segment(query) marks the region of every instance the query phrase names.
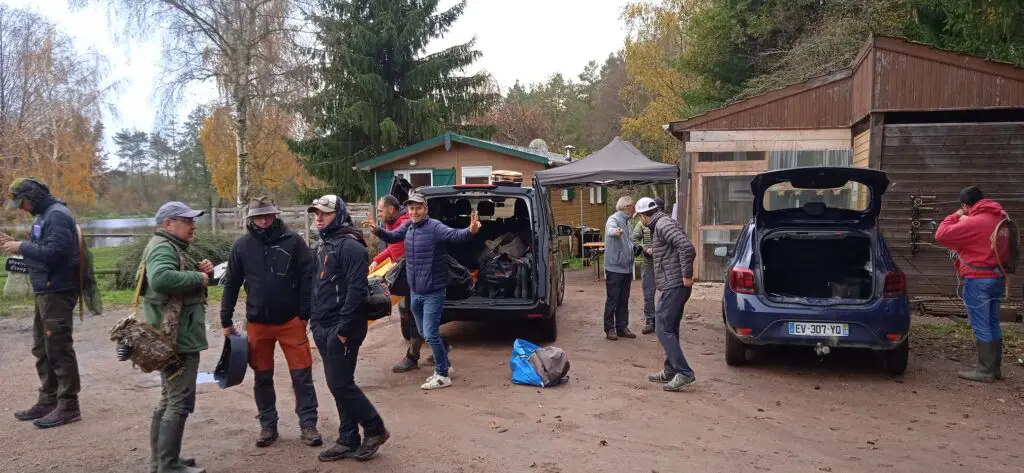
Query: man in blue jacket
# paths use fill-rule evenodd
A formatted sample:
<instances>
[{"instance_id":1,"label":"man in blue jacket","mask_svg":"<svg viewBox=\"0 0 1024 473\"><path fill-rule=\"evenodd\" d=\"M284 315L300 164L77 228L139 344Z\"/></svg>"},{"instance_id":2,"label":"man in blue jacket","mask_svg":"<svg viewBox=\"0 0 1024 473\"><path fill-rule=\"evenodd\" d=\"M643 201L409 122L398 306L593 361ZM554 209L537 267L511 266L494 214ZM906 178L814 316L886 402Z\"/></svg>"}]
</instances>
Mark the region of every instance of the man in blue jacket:
<instances>
[{"instance_id":1,"label":"man in blue jacket","mask_svg":"<svg viewBox=\"0 0 1024 473\"><path fill-rule=\"evenodd\" d=\"M428 216L427 200L421 195L413 193L405 203L410 220L393 232L382 230L371 221L364 222L363 226L371 229L379 239L387 243L405 242L406 273L411 295L410 304L420 335L431 348L436 364L435 371L420 388L427 390L451 387L450 368L446 347L439 333L449 275L447 242L467 241L479 232L480 224L476 212L472 214L470 228L455 230Z\"/></svg>"},{"instance_id":2,"label":"man in blue jacket","mask_svg":"<svg viewBox=\"0 0 1024 473\"><path fill-rule=\"evenodd\" d=\"M315 271L313 278L311 313L309 324L323 363L326 381L336 403L340 418L339 436L334 446L320 453L319 460L327 462L351 458L361 461L369 460L390 437L378 412L355 382L354 375L360 346L365 339L368 327L364 303L368 293L368 274L369 258L362 232L354 227L344 201L336 195L326 195L315 200L307 211L315 214L315 221L322 241L315 251ZM360 440L359 426L363 427L364 439Z\"/></svg>"},{"instance_id":3,"label":"man in blue jacket","mask_svg":"<svg viewBox=\"0 0 1024 473\"><path fill-rule=\"evenodd\" d=\"M20 254L24 257L35 299L34 340L32 351L41 383L37 402L30 409L15 412L15 418L24 421L32 420L34 425L41 428L54 427L81 420L78 396L80 389L80 378L76 355L73 345L73 313L78 298L80 253L75 219L66 205L51 194L47 185L33 178L20 178L10 184L8 209L21 209L35 216L29 241L15 241L6 235L0 234L4 253Z\"/></svg>"}]
</instances>

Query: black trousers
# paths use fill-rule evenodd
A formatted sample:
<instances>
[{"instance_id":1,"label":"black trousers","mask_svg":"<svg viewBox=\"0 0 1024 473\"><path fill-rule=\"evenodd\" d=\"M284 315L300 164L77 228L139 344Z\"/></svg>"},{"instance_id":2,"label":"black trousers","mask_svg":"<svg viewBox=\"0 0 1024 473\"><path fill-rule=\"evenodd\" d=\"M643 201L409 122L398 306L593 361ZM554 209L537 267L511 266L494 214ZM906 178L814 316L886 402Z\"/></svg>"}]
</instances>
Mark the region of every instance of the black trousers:
<instances>
[{"instance_id":1,"label":"black trousers","mask_svg":"<svg viewBox=\"0 0 1024 473\"><path fill-rule=\"evenodd\" d=\"M369 437L383 434L385 430L383 421L373 405L361 390L355 383L354 374L362 337L349 339L347 344L343 344L334 334L334 330L314 331L314 341L322 358L326 381L336 403L340 420L339 437L336 443L355 449L361 444L359 426L363 426L363 434Z\"/></svg>"},{"instance_id":2,"label":"black trousers","mask_svg":"<svg viewBox=\"0 0 1024 473\"><path fill-rule=\"evenodd\" d=\"M606 288L607 292L604 316L604 329L606 332L610 330L625 330L628 326L628 302L632 279L632 275L628 273L618 273L606 271Z\"/></svg>"}]
</instances>

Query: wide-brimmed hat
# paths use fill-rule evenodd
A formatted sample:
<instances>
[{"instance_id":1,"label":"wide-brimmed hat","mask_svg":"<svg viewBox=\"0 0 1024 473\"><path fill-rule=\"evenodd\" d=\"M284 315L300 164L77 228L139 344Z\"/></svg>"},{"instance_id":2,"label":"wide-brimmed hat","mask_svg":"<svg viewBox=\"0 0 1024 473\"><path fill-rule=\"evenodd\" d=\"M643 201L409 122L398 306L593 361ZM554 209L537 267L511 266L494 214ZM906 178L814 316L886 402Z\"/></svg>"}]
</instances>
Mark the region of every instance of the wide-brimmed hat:
<instances>
[{"instance_id":1,"label":"wide-brimmed hat","mask_svg":"<svg viewBox=\"0 0 1024 473\"><path fill-rule=\"evenodd\" d=\"M249 204L246 218L250 218L263 215L279 215L281 212L276 206L274 202L270 197L263 196L259 197L251 198Z\"/></svg>"},{"instance_id":2,"label":"wide-brimmed hat","mask_svg":"<svg viewBox=\"0 0 1024 473\"><path fill-rule=\"evenodd\" d=\"M222 353L215 368L214 377L221 389L224 389L238 385L243 381L247 370L249 349L246 335L242 334L231 334L225 338Z\"/></svg>"}]
</instances>

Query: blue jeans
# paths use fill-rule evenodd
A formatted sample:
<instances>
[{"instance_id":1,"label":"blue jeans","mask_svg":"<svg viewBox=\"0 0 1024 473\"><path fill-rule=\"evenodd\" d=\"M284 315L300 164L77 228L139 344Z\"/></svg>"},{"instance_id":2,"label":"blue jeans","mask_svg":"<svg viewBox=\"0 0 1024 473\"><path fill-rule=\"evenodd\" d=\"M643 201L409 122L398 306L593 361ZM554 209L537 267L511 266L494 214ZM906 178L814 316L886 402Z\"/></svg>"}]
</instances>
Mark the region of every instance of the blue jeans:
<instances>
[{"instance_id":1,"label":"blue jeans","mask_svg":"<svg viewBox=\"0 0 1024 473\"><path fill-rule=\"evenodd\" d=\"M963 298L967 310L969 321L977 341L981 343L988 343L1001 340L1002 336L1000 325L1000 306L1004 291L1004 278L991 278L987 279L965 279Z\"/></svg>"},{"instance_id":2,"label":"blue jeans","mask_svg":"<svg viewBox=\"0 0 1024 473\"><path fill-rule=\"evenodd\" d=\"M442 376L447 376L450 365L445 344L439 333L441 322L442 312L446 294L445 289L431 293L423 294L411 293L411 309L420 335L431 348L436 364L435 371Z\"/></svg>"}]
</instances>

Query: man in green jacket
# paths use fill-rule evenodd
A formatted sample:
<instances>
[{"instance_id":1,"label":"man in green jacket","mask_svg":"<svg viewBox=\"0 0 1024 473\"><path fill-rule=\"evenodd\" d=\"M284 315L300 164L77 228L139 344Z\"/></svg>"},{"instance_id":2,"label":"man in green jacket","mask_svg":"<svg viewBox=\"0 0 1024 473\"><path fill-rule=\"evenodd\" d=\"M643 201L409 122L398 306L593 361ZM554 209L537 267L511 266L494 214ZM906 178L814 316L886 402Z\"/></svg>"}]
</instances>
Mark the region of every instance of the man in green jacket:
<instances>
[{"instance_id":1,"label":"man in green jacket","mask_svg":"<svg viewBox=\"0 0 1024 473\"><path fill-rule=\"evenodd\" d=\"M160 473L205 473L206 469L194 468L194 460L182 460L180 456L184 428L187 417L194 411L199 360L199 353L208 348L206 336L205 309L207 302L207 287L214 265L207 260L196 263L188 257L187 251L195 233L195 219L203 215L204 211L197 211L180 202L168 202L159 209L155 218L158 228L148 244L143 255L145 276L142 292L146 322L161 329L164 317L178 315L177 352L178 362L161 371L162 387L160 400L153 414L150 435L151 459L150 471Z\"/></svg>"}]
</instances>

